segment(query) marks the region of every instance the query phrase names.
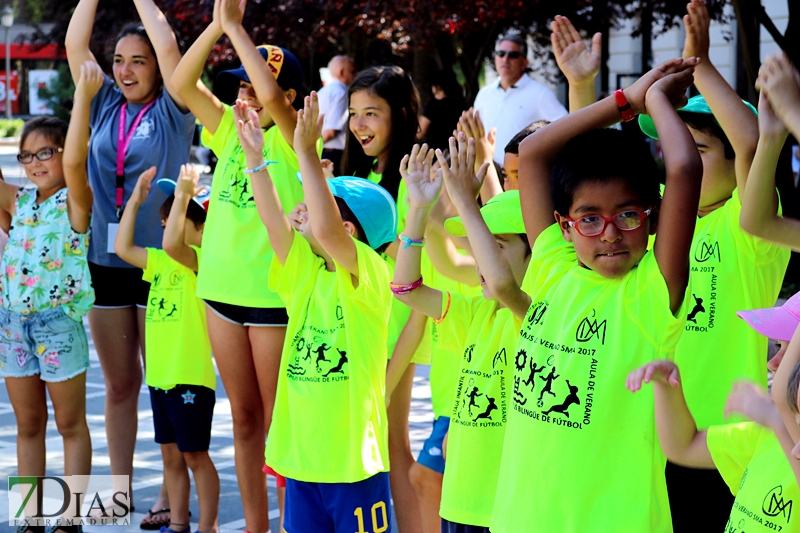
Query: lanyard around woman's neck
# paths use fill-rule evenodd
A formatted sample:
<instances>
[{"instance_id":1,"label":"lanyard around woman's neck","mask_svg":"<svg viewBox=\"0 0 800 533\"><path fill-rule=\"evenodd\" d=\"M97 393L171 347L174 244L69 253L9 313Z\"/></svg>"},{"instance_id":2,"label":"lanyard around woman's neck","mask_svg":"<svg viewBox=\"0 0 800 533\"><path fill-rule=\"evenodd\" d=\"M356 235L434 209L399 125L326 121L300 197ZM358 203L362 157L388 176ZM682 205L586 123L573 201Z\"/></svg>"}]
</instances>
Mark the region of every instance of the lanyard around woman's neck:
<instances>
[{"instance_id":1,"label":"lanyard around woman's neck","mask_svg":"<svg viewBox=\"0 0 800 533\"><path fill-rule=\"evenodd\" d=\"M122 214L124 193L124 160L132 138L145 113L156 103L157 99L146 104L136 115L126 134L125 129L125 125L127 118L127 110L128 102L125 102L120 109L118 128L118 139L116 163L116 210L117 218L120 219Z\"/></svg>"}]
</instances>

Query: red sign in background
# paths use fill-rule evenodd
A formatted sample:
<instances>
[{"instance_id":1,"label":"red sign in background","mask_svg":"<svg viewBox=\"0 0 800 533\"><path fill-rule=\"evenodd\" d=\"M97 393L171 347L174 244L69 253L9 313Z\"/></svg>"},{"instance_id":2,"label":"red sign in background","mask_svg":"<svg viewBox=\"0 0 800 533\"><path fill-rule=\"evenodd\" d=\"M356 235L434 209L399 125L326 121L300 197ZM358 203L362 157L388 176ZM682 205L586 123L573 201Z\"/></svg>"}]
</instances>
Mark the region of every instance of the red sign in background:
<instances>
[{"instance_id":1,"label":"red sign in background","mask_svg":"<svg viewBox=\"0 0 800 533\"><path fill-rule=\"evenodd\" d=\"M18 97L19 93L19 79L17 71L12 71L10 80L11 90L11 102L12 114L19 114L19 101ZM5 108L6 102L6 75L5 71L0 71L0 114L4 114L6 110Z\"/></svg>"}]
</instances>

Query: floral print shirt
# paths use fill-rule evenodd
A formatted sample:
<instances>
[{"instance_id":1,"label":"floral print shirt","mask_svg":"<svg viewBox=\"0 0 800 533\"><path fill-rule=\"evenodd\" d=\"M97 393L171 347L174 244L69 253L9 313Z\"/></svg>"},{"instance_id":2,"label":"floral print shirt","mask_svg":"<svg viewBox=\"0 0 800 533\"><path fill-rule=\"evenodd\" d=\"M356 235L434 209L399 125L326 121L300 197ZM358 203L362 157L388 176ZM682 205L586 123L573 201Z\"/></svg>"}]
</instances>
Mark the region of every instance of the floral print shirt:
<instances>
[{"instance_id":1,"label":"floral print shirt","mask_svg":"<svg viewBox=\"0 0 800 533\"><path fill-rule=\"evenodd\" d=\"M42 203L37 205L37 188L22 188L17 192L16 207L2 261L2 271L0 277L0 296L3 307L9 311L24 314L39 312L60 306L69 317L78 320L90 310L94 302L94 296L87 259L90 229L84 235L72 229L67 212L67 189L63 188Z\"/></svg>"}]
</instances>

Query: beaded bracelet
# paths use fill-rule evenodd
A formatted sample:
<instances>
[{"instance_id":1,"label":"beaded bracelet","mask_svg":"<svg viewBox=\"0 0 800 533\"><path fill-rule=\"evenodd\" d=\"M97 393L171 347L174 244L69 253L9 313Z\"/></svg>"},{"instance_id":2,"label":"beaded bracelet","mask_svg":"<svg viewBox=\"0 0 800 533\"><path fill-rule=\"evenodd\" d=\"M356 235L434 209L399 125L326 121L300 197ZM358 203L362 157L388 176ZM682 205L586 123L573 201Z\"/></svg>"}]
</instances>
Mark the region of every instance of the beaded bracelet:
<instances>
[{"instance_id":1,"label":"beaded bracelet","mask_svg":"<svg viewBox=\"0 0 800 533\"><path fill-rule=\"evenodd\" d=\"M413 291L422 286L423 282L422 275L418 280L410 284L406 285L390 283L390 289L394 294L399 295L404 295L409 293Z\"/></svg>"},{"instance_id":2,"label":"beaded bracelet","mask_svg":"<svg viewBox=\"0 0 800 533\"><path fill-rule=\"evenodd\" d=\"M398 237L404 244L403 248L405 249L410 246L423 247L426 241L424 237L420 239L412 239L402 234Z\"/></svg>"}]
</instances>

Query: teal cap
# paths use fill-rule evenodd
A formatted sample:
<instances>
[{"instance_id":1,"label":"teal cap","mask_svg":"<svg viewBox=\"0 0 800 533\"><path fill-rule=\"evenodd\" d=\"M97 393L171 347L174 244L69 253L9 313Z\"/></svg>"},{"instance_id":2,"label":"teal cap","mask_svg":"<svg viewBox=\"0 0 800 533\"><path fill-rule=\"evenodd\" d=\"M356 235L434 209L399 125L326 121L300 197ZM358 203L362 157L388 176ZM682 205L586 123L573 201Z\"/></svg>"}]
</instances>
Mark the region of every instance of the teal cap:
<instances>
[{"instance_id":1,"label":"teal cap","mask_svg":"<svg viewBox=\"0 0 800 533\"><path fill-rule=\"evenodd\" d=\"M364 178L348 176L326 179L333 196L341 198L353 213L364 231L368 243L371 248L376 249L385 244L393 242L396 238L396 229L398 225L398 216L396 204L391 195L382 187Z\"/></svg>"},{"instance_id":2,"label":"teal cap","mask_svg":"<svg viewBox=\"0 0 800 533\"><path fill-rule=\"evenodd\" d=\"M493 235L504 234L526 234L521 209L520 197L518 189L504 192L489 200L481 209L481 214L488 228ZM461 237L466 236L466 231L460 217L456 217L446 220L444 226L447 232L455 236Z\"/></svg>"},{"instance_id":3,"label":"teal cap","mask_svg":"<svg viewBox=\"0 0 800 533\"><path fill-rule=\"evenodd\" d=\"M690 113L712 115L713 113L702 95L698 95L689 99L686 105L678 110L679 113ZM648 115L643 114L638 116L638 121L641 129L644 134L651 138L658 139L657 131L652 118ZM754 106L748 102L743 100L747 107L758 117L758 112Z\"/></svg>"}]
</instances>

